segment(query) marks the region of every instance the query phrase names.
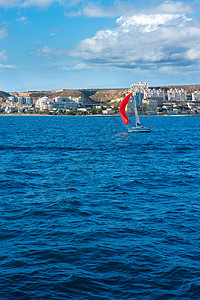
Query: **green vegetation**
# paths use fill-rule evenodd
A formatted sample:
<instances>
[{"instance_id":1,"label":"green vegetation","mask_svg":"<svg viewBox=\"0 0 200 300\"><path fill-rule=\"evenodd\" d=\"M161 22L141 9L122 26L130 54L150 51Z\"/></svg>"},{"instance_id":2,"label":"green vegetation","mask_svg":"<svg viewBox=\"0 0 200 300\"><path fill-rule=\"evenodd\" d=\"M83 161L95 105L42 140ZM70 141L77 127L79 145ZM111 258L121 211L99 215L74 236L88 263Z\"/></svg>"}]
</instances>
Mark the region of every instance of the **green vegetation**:
<instances>
[{"instance_id":1,"label":"green vegetation","mask_svg":"<svg viewBox=\"0 0 200 300\"><path fill-rule=\"evenodd\" d=\"M82 116L84 116L88 114L87 111L79 111L78 110L77 115Z\"/></svg>"}]
</instances>

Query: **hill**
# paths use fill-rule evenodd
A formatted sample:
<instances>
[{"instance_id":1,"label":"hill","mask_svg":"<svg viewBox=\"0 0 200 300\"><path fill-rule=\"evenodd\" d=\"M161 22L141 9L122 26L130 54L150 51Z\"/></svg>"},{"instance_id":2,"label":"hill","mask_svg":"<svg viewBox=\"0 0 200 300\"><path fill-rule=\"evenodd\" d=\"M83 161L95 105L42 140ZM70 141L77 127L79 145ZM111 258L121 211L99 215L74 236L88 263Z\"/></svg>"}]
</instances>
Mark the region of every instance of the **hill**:
<instances>
[{"instance_id":1,"label":"hill","mask_svg":"<svg viewBox=\"0 0 200 300\"><path fill-rule=\"evenodd\" d=\"M10 96L10 94L6 92L2 91L0 91L0 98L3 98L4 99Z\"/></svg>"},{"instance_id":2,"label":"hill","mask_svg":"<svg viewBox=\"0 0 200 300\"><path fill-rule=\"evenodd\" d=\"M38 99L38 98L46 96L50 98L59 97L67 98L70 97L82 97L83 99L84 104L89 104L93 103L94 104L101 103L112 101L120 100L123 96L128 90L128 88L120 88L118 89L63 89L48 91L32 91L20 93L10 93L0 92L0 96L4 99L9 96L10 96L10 94L17 96L23 96L25 97L30 96L34 98L34 100ZM191 97L191 93L196 90L200 90L200 84L197 84L193 85L181 85L159 86L150 86L150 88L163 89L166 91L171 88L178 88L178 89L182 88L186 90L189 98Z\"/></svg>"},{"instance_id":3,"label":"hill","mask_svg":"<svg viewBox=\"0 0 200 300\"><path fill-rule=\"evenodd\" d=\"M96 103L115 100L120 99L127 90L128 89L84 89L80 90L70 89L61 89L63 90L42 91L35 91L20 93L18 93L18 96L23 96L25 97L30 96L34 98L35 99L46 96L50 98L59 97L67 98L70 97L82 97L84 103L91 103L95 104Z\"/></svg>"}]
</instances>

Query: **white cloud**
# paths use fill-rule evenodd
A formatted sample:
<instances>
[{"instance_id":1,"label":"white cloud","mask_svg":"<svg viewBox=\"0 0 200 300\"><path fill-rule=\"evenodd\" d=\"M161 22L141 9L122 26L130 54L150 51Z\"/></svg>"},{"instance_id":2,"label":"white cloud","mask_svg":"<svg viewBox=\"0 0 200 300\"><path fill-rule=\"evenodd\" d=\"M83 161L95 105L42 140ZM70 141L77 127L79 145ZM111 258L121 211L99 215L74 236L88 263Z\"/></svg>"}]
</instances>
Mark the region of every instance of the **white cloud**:
<instances>
[{"instance_id":1,"label":"white cloud","mask_svg":"<svg viewBox=\"0 0 200 300\"><path fill-rule=\"evenodd\" d=\"M56 66L60 69L66 71L80 71L90 69L90 66L85 63L79 63L73 66L71 66L63 64L62 64L61 68L60 66Z\"/></svg>"},{"instance_id":2,"label":"white cloud","mask_svg":"<svg viewBox=\"0 0 200 300\"><path fill-rule=\"evenodd\" d=\"M180 19L181 22L185 21L189 21L191 19L187 19L184 15L174 14L152 14L148 15L142 14L141 15L137 15L130 17L122 17L118 18L116 22L123 28L128 32L132 31L135 28L142 29L143 32L150 32L156 30L158 30L159 27L164 26L173 26L177 24Z\"/></svg>"},{"instance_id":3,"label":"white cloud","mask_svg":"<svg viewBox=\"0 0 200 300\"><path fill-rule=\"evenodd\" d=\"M23 25L30 24L31 23L26 16L22 16L18 18L17 17L17 21L22 23Z\"/></svg>"},{"instance_id":4,"label":"white cloud","mask_svg":"<svg viewBox=\"0 0 200 300\"><path fill-rule=\"evenodd\" d=\"M190 49L186 52L186 57L190 60L200 60L200 49L195 47Z\"/></svg>"},{"instance_id":5,"label":"white cloud","mask_svg":"<svg viewBox=\"0 0 200 300\"><path fill-rule=\"evenodd\" d=\"M22 22L23 22L27 21L27 17L23 16L19 18L17 18L17 21Z\"/></svg>"},{"instance_id":6,"label":"white cloud","mask_svg":"<svg viewBox=\"0 0 200 300\"><path fill-rule=\"evenodd\" d=\"M34 50L36 51L31 52L32 55L48 59L53 59L51 58L62 56L66 56L67 54L67 50L65 49L60 49L52 48L48 46L47 47L46 45L41 48Z\"/></svg>"},{"instance_id":7,"label":"white cloud","mask_svg":"<svg viewBox=\"0 0 200 300\"><path fill-rule=\"evenodd\" d=\"M89 66L87 64L83 63L77 63L79 64L75 65L73 69L76 70L84 70L89 69Z\"/></svg>"},{"instance_id":8,"label":"white cloud","mask_svg":"<svg viewBox=\"0 0 200 300\"><path fill-rule=\"evenodd\" d=\"M145 5L141 5L141 1L113 1L113 4L109 6L102 5L100 0L97 2L93 0L89 1L83 0L0 0L0 7L6 7L4 8L15 7L27 7L34 6L42 8L45 8L53 4L58 4L62 6L67 10L65 13L68 16L83 16L95 18L102 17L106 18L118 17L122 15L128 16L134 13L141 13L141 9L142 11L149 10L149 2L151 6L154 6L154 2L156 3L160 2L156 0L152 1L145 1ZM172 2L174 1L166 1L157 6L157 13L168 13L172 14L179 13L192 13L194 9L192 7L189 0L188 3L180 1ZM136 6L140 7L136 11ZM154 8L154 12L156 11Z\"/></svg>"},{"instance_id":9,"label":"white cloud","mask_svg":"<svg viewBox=\"0 0 200 300\"><path fill-rule=\"evenodd\" d=\"M198 51L200 44L200 20L189 17L183 13L183 5L178 2L173 6L171 2L163 4L163 12L167 10L167 13L157 13L158 8L155 9L155 12L139 14L135 14L132 16L123 16L117 19L115 29L111 30L102 30L97 32L94 37L83 40L71 50L71 56L93 63L111 66L127 68L136 68L145 69L160 68L165 66L169 67L173 66L177 67L191 65L200 60L200 51ZM181 8L181 13L178 13L178 8Z\"/></svg>"},{"instance_id":10,"label":"white cloud","mask_svg":"<svg viewBox=\"0 0 200 300\"><path fill-rule=\"evenodd\" d=\"M4 64L0 63L0 69L17 69L17 66L13 64ZM6 54L6 50L4 49L5 50L1 50L0 53L0 61L7 61L8 59L7 55Z\"/></svg>"},{"instance_id":11,"label":"white cloud","mask_svg":"<svg viewBox=\"0 0 200 300\"><path fill-rule=\"evenodd\" d=\"M6 50L1 50L0 53L0 60L2 61L3 60L7 60Z\"/></svg>"},{"instance_id":12,"label":"white cloud","mask_svg":"<svg viewBox=\"0 0 200 300\"><path fill-rule=\"evenodd\" d=\"M79 9L70 11L65 13L68 16L74 17L75 16L84 16L92 18L103 18L101 17L111 18L122 15L130 15L130 12L134 10L135 8L134 4L129 1L127 2L121 2L119 1L114 3L114 5L110 6L105 6L95 2L89 2L83 3L81 8Z\"/></svg>"},{"instance_id":13,"label":"white cloud","mask_svg":"<svg viewBox=\"0 0 200 300\"><path fill-rule=\"evenodd\" d=\"M0 0L0 7L6 7L4 8L15 7L27 7L32 6L43 7L47 7L52 4L54 3L58 3L61 4L66 1L58 0Z\"/></svg>"},{"instance_id":14,"label":"white cloud","mask_svg":"<svg viewBox=\"0 0 200 300\"><path fill-rule=\"evenodd\" d=\"M75 0L0 0L0 7L6 7L4 8L15 7L27 7L34 6L44 8L49 6L55 3L61 5L67 9L66 15L71 16L78 16L83 15L83 16L96 18L101 17L118 17L122 15L128 16L134 13L141 13L141 9L142 11L149 10L149 2L151 6L154 6L154 2L157 3L160 1L145 1L145 5L139 5L142 3L139 1L113 1L113 5L107 6L101 4L101 1L95 2L97 1ZM194 9L190 3L190 1L186 2L178 1L166 1L158 5L154 12L167 14L166 13L174 14L179 13L192 13ZM136 11L136 6L140 7Z\"/></svg>"},{"instance_id":15,"label":"white cloud","mask_svg":"<svg viewBox=\"0 0 200 300\"><path fill-rule=\"evenodd\" d=\"M114 1L113 5L107 6L100 4L100 2L92 1L76 1L81 3L77 8L74 1L71 9L73 10L65 12L66 16L74 17L77 16L83 16L93 18L110 18L122 16L129 16L138 14L139 15L142 13L147 14L151 13L162 14L178 14L193 13L195 8L191 5L190 1L186 2L179 1L173 2L175 1L165 1L163 2L158 0L147 1L144 3L138 0L139 1ZM162 2L159 5L158 2ZM157 6L155 7L156 2Z\"/></svg>"},{"instance_id":16,"label":"white cloud","mask_svg":"<svg viewBox=\"0 0 200 300\"><path fill-rule=\"evenodd\" d=\"M22 6L26 7L31 6L43 7L47 7L54 3L58 3L61 1L57 0L59 1L51 0L25 0L22 4Z\"/></svg>"},{"instance_id":17,"label":"white cloud","mask_svg":"<svg viewBox=\"0 0 200 300\"><path fill-rule=\"evenodd\" d=\"M18 0L0 0L0 7L6 7L6 8L20 5L20 2L22 1Z\"/></svg>"},{"instance_id":18,"label":"white cloud","mask_svg":"<svg viewBox=\"0 0 200 300\"><path fill-rule=\"evenodd\" d=\"M0 69L17 69L17 66L15 65L11 65L7 64L9 65L0 64Z\"/></svg>"},{"instance_id":19,"label":"white cloud","mask_svg":"<svg viewBox=\"0 0 200 300\"><path fill-rule=\"evenodd\" d=\"M1 39L7 36L8 33L6 28L0 28L0 39Z\"/></svg>"},{"instance_id":20,"label":"white cloud","mask_svg":"<svg viewBox=\"0 0 200 300\"><path fill-rule=\"evenodd\" d=\"M165 1L165 2L160 4L155 11L155 12L159 13L170 14L178 14L176 13L183 14L187 14L192 13L194 12L194 8L189 3L185 2L177 1L178 2L169 1Z\"/></svg>"}]
</instances>

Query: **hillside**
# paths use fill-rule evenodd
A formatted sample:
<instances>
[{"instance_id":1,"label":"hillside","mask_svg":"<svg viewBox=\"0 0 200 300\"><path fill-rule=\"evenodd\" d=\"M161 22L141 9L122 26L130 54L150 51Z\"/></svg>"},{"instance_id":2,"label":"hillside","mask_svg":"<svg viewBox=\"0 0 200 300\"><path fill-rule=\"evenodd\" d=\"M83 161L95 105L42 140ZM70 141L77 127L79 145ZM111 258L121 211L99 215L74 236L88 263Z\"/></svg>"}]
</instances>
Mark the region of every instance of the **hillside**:
<instances>
[{"instance_id":1,"label":"hillside","mask_svg":"<svg viewBox=\"0 0 200 300\"><path fill-rule=\"evenodd\" d=\"M6 92L0 91L0 98L3 98L4 99L10 96L10 94Z\"/></svg>"},{"instance_id":2,"label":"hillside","mask_svg":"<svg viewBox=\"0 0 200 300\"><path fill-rule=\"evenodd\" d=\"M18 93L19 96L23 96L25 97L30 96L36 99L42 97L46 96L50 98L59 97L67 98L70 97L82 97L84 103L96 103L114 100L120 99L124 93L125 91L126 93L127 89L84 89L80 90L68 89L62 89L64 90L43 91L39 92L39 91L30 92Z\"/></svg>"},{"instance_id":3,"label":"hillside","mask_svg":"<svg viewBox=\"0 0 200 300\"><path fill-rule=\"evenodd\" d=\"M96 93L90 96L90 99L94 100L96 102L102 102L115 100L120 99L123 95L123 94L127 92L127 89L107 89L103 90L97 90Z\"/></svg>"},{"instance_id":4,"label":"hillside","mask_svg":"<svg viewBox=\"0 0 200 300\"><path fill-rule=\"evenodd\" d=\"M7 97L11 94L17 96L23 96L25 97L30 96L34 98L34 100L38 99L38 98L46 96L50 98L59 97L67 98L70 97L82 97L83 99L84 104L93 103L93 104L98 103L103 103L107 101L118 100L122 98L124 94L128 91L128 88L120 88L118 89L64 89L48 91L32 91L20 93L10 93L10 94L0 91L0 98L6 99L5 98ZM193 85L188 85L154 86L150 86L150 88L163 89L166 91L171 88L178 88L178 89L182 88L186 90L189 97L191 97L191 93L196 90L200 90L200 84L197 84Z\"/></svg>"}]
</instances>

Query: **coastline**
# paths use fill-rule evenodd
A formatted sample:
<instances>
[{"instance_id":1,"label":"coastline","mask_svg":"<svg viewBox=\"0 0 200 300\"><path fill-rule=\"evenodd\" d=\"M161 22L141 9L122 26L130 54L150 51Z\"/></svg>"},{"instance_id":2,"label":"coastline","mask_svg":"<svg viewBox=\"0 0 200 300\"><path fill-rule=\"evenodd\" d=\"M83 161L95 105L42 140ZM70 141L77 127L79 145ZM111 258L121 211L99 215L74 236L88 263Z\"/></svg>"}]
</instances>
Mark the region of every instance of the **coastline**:
<instances>
[{"instance_id":1,"label":"coastline","mask_svg":"<svg viewBox=\"0 0 200 300\"><path fill-rule=\"evenodd\" d=\"M24 117L28 116L35 117L71 117L120 117L120 114L114 114L116 115L111 114L105 115L101 114L89 115L58 115L40 114L24 114L20 113L16 114L9 113L11 114L0 114L0 117L14 116L19 117L17 116ZM177 115L138 115L141 117L199 117L200 115L200 114L193 115L187 114L181 114Z\"/></svg>"}]
</instances>

